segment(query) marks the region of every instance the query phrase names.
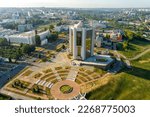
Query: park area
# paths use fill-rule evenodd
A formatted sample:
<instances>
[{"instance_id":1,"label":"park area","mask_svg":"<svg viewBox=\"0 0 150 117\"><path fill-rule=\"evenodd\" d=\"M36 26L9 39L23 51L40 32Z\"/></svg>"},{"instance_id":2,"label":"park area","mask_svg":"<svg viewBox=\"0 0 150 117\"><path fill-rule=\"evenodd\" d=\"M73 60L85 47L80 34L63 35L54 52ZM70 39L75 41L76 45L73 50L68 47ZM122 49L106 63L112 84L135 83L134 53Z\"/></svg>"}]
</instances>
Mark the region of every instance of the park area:
<instances>
[{"instance_id":1,"label":"park area","mask_svg":"<svg viewBox=\"0 0 150 117\"><path fill-rule=\"evenodd\" d=\"M138 59L131 62L132 66L132 68L131 70L127 69L124 69L121 73L111 76L105 78L102 80L106 82L102 85L100 85L94 89L86 95L86 98L92 100L149 100L150 98L150 79L149 75L150 71L150 63L149 65L150 57L150 52L149 52Z\"/></svg>"},{"instance_id":2,"label":"park area","mask_svg":"<svg viewBox=\"0 0 150 117\"><path fill-rule=\"evenodd\" d=\"M147 49L150 48L150 42L145 40L146 41L135 40L131 42L126 50L120 50L119 52L124 55L128 58L130 58L128 59L132 58L141 53Z\"/></svg>"},{"instance_id":3,"label":"park area","mask_svg":"<svg viewBox=\"0 0 150 117\"><path fill-rule=\"evenodd\" d=\"M4 94L8 94L12 97L16 99L25 99L29 100L36 99L50 100L57 99L72 99L79 95L80 94L85 93L93 87L93 85L96 85L97 80L101 79L106 73L104 71L97 68L91 67L87 67L81 66L83 67L75 66L68 66L52 63L39 63L40 68L37 66L28 66L17 75L8 83L3 87L2 91ZM63 95L59 97L56 96L57 92L61 93ZM59 85L59 83L61 84L63 85ZM95 84L92 83L94 82ZM93 84L91 85L88 84ZM65 95L64 97L62 96Z\"/></svg>"}]
</instances>

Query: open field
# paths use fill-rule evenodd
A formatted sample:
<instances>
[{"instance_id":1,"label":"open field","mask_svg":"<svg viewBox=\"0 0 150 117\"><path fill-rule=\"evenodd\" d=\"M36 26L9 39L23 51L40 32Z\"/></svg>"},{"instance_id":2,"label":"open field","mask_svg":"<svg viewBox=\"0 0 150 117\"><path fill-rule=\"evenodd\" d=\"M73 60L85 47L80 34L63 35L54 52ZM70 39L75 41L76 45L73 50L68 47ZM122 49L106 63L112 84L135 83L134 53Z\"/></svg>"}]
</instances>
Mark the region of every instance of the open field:
<instances>
[{"instance_id":1,"label":"open field","mask_svg":"<svg viewBox=\"0 0 150 117\"><path fill-rule=\"evenodd\" d=\"M92 100L129 100L145 99L150 99L150 64L146 62L147 61L149 60L150 56L150 52L135 61L132 61L131 63L133 67L133 69L131 70L126 69L122 72L116 75L111 76L108 78L106 79L110 80L106 84L102 85L96 89L92 91L87 94L86 98ZM145 61L144 63L141 63L141 61Z\"/></svg>"},{"instance_id":2,"label":"open field","mask_svg":"<svg viewBox=\"0 0 150 117\"><path fill-rule=\"evenodd\" d=\"M150 42L148 41L140 41L137 40L133 41L131 44L130 42L129 48L125 51L119 51L120 53L124 55L128 58L132 58L139 54L148 48L150 48Z\"/></svg>"}]
</instances>

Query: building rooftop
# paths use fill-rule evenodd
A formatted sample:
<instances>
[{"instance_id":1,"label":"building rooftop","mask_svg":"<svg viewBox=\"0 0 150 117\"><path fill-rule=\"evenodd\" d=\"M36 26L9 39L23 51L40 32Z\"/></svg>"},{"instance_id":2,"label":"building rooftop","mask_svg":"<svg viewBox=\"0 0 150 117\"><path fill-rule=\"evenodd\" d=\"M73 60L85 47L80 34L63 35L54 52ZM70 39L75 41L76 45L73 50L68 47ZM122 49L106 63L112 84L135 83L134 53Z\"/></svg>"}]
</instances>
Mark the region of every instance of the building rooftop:
<instances>
[{"instance_id":1,"label":"building rooftop","mask_svg":"<svg viewBox=\"0 0 150 117\"><path fill-rule=\"evenodd\" d=\"M33 36L35 35L35 32L34 31L30 31L28 32L22 33L13 35L9 35L12 37L16 37L16 36L20 37L24 37Z\"/></svg>"},{"instance_id":2,"label":"building rooftop","mask_svg":"<svg viewBox=\"0 0 150 117\"><path fill-rule=\"evenodd\" d=\"M92 27L88 22L84 21L79 21L79 23L74 25L74 28L92 28Z\"/></svg>"}]
</instances>

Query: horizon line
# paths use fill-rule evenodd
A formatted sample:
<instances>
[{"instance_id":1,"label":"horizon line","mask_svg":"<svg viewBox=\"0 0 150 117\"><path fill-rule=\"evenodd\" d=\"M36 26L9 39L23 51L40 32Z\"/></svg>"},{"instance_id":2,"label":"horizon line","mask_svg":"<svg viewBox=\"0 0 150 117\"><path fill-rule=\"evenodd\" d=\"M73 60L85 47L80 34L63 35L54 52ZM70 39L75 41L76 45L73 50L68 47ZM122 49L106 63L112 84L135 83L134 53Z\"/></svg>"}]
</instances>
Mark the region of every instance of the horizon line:
<instances>
[{"instance_id":1,"label":"horizon line","mask_svg":"<svg viewBox=\"0 0 150 117\"><path fill-rule=\"evenodd\" d=\"M117 8L120 9L118 8L125 9L130 9L135 8L135 9L139 8L140 9L141 8L146 9L150 9L150 7L63 7L57 6L59 7L53 6L49 6L51 7L45 6L21 6L23 7L16 6L8 7L4 6L0 6L0 8L63 8L76 9L74 8L81 9L102 9L100 8L105 9L109 9L107 8L113 9Z\"/></svg>"}]
</instances>

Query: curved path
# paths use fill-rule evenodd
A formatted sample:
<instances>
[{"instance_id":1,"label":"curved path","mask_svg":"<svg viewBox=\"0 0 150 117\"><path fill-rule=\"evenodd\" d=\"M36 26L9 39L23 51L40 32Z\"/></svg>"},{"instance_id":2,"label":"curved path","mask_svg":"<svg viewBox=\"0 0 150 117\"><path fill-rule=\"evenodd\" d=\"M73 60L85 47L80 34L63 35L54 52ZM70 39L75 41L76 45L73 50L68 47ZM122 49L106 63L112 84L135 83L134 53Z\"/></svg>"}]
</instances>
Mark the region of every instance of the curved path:
<instances>
[{"instance_id":1,"label":"curved path","mask_svg":"<svg viewBox=\"0 0 150 117\"><path fill-rule=\"evenodd\" d=\"M132 58L128 58L124 55L120 53L116 50L115 51L115 52L119 58L121 57L125 59L125 62L128 68L131 68L131 63L129 62L137 59L149 52L150 52L150 48L149 48L139 54Z\"/></svg>"},{"instance_id":2,"label":"curved path","mask_svg":"<svg viewBox=\"0 0 150 117\"><path fill-rule=\"evenodd\" d=\"M51 93L54 98L58 100L64 100L71 99L79 95L80 93L80 87L76 82L68 80L63 80L65 81L61 81L53 85L53 87L51 89ZM63 86L64 85L68 85L72 87L73 87L73 91L71 93L65 94L60 91L61 86Z\"/></svg>"},{"instance_id":3,"label":"curved path","mask_svg":"<svg viewBox=\"0 0 150 117\"><path fill-rule=\"evenodd\" d=\"M136 56L132 58L127 59L131 61L134 60L135 60L139 58L144 55L150 51L150 48L147 49L141 53Z\"/></svg>"}]
</instances>

